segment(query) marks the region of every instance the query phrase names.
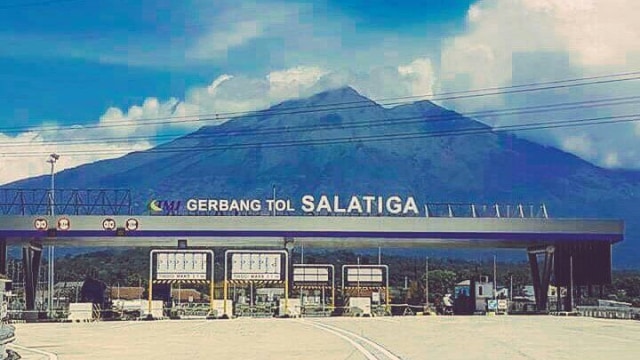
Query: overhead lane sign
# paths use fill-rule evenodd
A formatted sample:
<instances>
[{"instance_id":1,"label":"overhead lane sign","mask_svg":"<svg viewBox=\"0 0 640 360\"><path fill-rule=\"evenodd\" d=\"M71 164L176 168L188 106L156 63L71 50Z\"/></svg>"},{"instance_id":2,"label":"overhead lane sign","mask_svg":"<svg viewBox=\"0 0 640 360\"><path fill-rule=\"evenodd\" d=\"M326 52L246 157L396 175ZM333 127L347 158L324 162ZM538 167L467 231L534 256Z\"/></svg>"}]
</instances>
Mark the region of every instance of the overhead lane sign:
<instances>
[{"instance_id":1,"label":"overhead lane sign","mask_svg":"<svg viewBox=\"0 0 640 360\"><path fill-rule=\"evenodd\" d=\"M205 251L199 252L169 251L157 253L156 264L156 279L161 280L207 280L207 264L211 261L207 257L208 253Z\"/></svg>"},{"instance_id":2,"label":"overhead lane sign","mask_svg":"<svg viewBox=\"0 0 640 360\"><path fill-rule=\"evenodd\" d=\"M231 280L282 280L282 275L283 262L282 254L278 253L235 253L231 255Z\"/></svg>"}]
</instances>

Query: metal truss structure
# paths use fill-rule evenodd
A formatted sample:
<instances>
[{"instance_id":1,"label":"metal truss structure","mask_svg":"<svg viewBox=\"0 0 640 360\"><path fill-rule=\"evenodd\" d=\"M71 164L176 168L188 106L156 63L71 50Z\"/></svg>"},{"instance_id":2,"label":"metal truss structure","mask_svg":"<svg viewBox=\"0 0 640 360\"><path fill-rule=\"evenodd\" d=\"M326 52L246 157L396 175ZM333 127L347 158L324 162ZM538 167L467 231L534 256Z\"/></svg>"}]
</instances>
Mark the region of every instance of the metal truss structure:
<instances>
[{"instance_id":1,"label":"metal truss structure","mask_svg":"<svg viewBox=\"0 0 640 360\"><path fill-rule=\"evenodd\" d=\"M501 218L549 218L546 206L545 204L499 204L483 205L463 203L429 203L424 206L425 213L427 217L463 217L482 218L486 217Z\"/></svg>"},{"instance_id":2,"label":"metal truss structure","mask_svg":"<svg viewBox=\"0 0 640 360\"><path fill-rule=\"evenodd\" d=\"M71 189L55 189L55 213L63 215L132 215L131 191L126 189L89 189L85 190ZM0 215L20 215L27 216L50 214L50 189L0 189Z\"/></svg>"}]
</instances>

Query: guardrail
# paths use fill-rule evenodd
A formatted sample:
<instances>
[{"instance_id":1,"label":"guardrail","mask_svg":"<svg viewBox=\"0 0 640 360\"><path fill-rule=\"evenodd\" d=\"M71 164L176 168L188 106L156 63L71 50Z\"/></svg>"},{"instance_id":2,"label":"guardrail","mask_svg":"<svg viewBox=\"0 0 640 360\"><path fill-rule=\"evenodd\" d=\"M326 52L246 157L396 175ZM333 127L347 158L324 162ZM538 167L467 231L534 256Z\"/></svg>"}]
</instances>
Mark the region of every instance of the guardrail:
<instances>
[{"instance_id":1,"label":"guardrail","mask_svg":"<svg viewBox=\"0 0 640 360\"><path fill-rule=\"evenodd\" d=\"M587 306L576 306L576 311L582 316L598 318L617 319L627 319L640 320L640 308L627 308L609 307Z\"/></svg>"}]
</instances>

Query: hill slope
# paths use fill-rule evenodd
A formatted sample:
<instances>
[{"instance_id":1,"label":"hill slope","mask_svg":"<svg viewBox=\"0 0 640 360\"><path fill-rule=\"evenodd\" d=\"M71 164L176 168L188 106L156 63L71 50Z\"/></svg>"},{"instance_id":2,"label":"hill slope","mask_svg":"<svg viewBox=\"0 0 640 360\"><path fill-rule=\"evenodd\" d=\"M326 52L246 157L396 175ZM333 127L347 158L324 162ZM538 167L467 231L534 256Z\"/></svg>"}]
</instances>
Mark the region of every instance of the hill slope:
<instances>
[{"instance_id":1,"label":"hill slope","mask_svg":"<svg viewBox=\"0 0 640 360\"><path fill-rule=\"evenodd\" d=\"M284 102L256 115L233 119L221 125L204 127L193 133L145 152L133 153L120 158L85 165L59 173L56 178L59 188L131 188L138 212L143 212L149 199L183 199L197 197L270 198L272 185L276 185L280 197L298 198L304 194L413 194L418 202L517 203L545 203L552 217L589 217L622 218L626 220L628 238L614 249L614 262L617 267L638 267L640 251L640 221L634 216L640 195L640 172L616 171L600 168L566 152L503 133L486 132L462 136L450 136L461 129L489 129L486 125L425 101L388 109L371 102L349 87L317 94L309 98ZM19 181L5 186L24 188L48 187L48 177L44 176ZM308 141L312 145L280 147ZM343 139L333 145L329 139ZM406 134L392 140L396 134Z\"/></svg>"}]
</instances>

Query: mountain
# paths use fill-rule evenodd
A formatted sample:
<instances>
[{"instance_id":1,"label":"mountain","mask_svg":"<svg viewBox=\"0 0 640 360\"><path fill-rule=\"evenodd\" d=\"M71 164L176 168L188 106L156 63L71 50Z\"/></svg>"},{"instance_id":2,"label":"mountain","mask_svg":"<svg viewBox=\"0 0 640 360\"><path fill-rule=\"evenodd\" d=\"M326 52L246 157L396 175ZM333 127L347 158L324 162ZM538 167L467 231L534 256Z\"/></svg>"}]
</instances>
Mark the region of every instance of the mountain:
<instances>
[{"instance_id":1,"label":"mountain","mask_svg":"<svg viewBox=\"0 0 640 360\"><path fill-rule=\"evenodd\" d=\"M626 240L614 247L614 264L618 267L640 267L640 220L636 216L636 204L640 203L640 172L603 169L561 150L529 141L511 134L486 131L460 136L450 136L468 129L490 130L487 125L425 101L389 108L382 107L347 87L317 94L308 98L288 101L249 116L235 118L217 126L206 126L190 134L147 151L132 153L117 159L101 161L60 172L55 178L59 188L131 188L137 212L142 213L150 199L185 199L197 197L244 198L270 199L273 184L281 198L298 198L304 194L339 194L345 196L356 194L412 194L420 203L449 202L492 204L545 203L551 217L588 217L621 218L626 221ZM47 188L48 176L40 176L5 185L14 188ZM301 142L308 143L304 146L292 146Z\"/></svg>"}]
</instances>

